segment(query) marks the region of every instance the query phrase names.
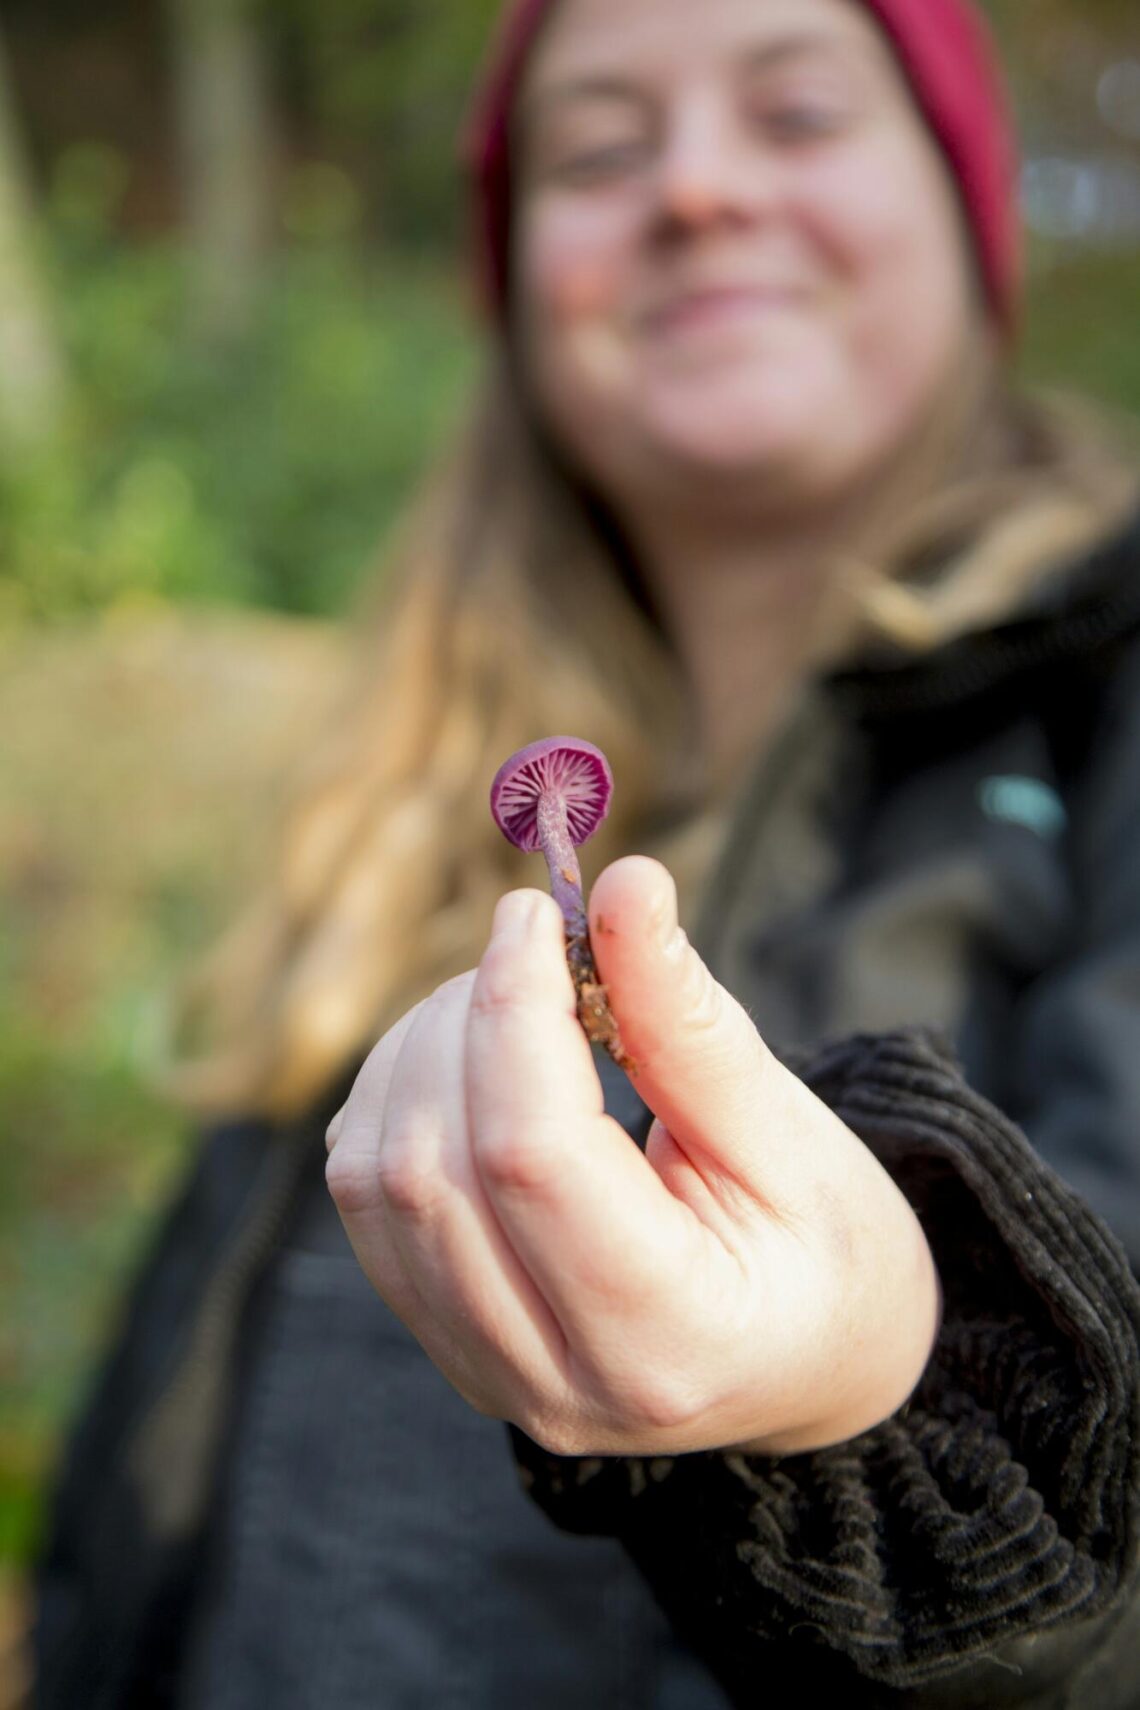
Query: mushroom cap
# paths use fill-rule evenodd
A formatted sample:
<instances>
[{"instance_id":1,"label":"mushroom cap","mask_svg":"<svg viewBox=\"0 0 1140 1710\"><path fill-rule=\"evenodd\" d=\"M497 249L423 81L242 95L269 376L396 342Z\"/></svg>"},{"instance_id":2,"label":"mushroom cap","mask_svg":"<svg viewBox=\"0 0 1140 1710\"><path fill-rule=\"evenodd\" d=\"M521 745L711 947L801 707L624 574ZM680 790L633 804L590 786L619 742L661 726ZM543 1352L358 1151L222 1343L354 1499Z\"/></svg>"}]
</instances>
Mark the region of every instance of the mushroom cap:
<instances>
[{"instance_id":1,"label":"mushroom cap","mask_svg":"<svg viewBox=\"0 0 1140 1710\"><path fill-rule=\"evenodd\" d=\"M490 805L495 822L510 842L531 853L540 849L537 824L538 802L543 793L554 790L565 805L570 838L578 846L589 838L608 814L614 784L609 764L600 749L579 738L556 736L536 741L514 754L500 767L491 786Z\"/></svg>"}]
</instances>

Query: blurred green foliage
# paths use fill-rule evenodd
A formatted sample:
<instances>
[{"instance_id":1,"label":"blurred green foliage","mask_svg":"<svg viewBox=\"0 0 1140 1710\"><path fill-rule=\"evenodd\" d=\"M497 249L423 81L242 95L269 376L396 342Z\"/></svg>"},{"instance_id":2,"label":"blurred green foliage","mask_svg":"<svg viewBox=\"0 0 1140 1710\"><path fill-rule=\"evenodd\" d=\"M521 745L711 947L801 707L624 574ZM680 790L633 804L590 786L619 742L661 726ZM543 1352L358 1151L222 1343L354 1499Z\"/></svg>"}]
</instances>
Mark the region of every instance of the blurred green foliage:
<instances>
[{"instance_id":1,"label":"blurred green foliage","mask_svg":"<svg viewBox=\"0 0 1140 1710\"><path fill-rule=\"evenodd\" d=\"M433 246L457 232L461 219L461 180L455 165L456 146L468 111L473 75L482 61L491 27L500 9L499 0L267 0L262 0L265 23L276 39L276 60L284 69L295 105L353 161L354 179L364 187L371 224L391 242Z\"/></svg>"},{"instance_id":2,"label":"blurred green foliage","mask_svg":"<svg viewBox=\"0 0 1140 1710\"><path fill-rule=\"evenodd\" d=\"M1033 252L1029 305L1020 354L1020 368L1027 380L1078 391L1140 418L1140 337L1137 332L1137 306L1140 302L1140 248L1113 250L1074 250L1039 244Z\"/></svg>"},{"instance_id":3,"label":"blurred green foliage","mask_svg":"<svg viewBox=\"0 0 1140 1710\"><path fill-rule=\"evenodd\" d=\"M476 361L460 282L437 262L359 251L343 239L337 214L343 175L309 169L293 187L292 216L299 240L283 253L266 283L253 331L237 345L211 353L184 334L185 257L173 242L130 246L107 235L116 164L109 150L72 151L57 184L48 231L50 276L77 399L67 432L57 441L0 468L0 614L51 618L142 597L246 603L305 613L339 611L457 406Z\"/></svg>"},{"instance_id":4,"label":"blurred green foliage","mask_svg":"<svg viewBox=\"0 0 1140 1710\"><path fill-rule=\"evenodd\" d=\"M82 403L66 438L0 473L0 602L11 611L50 617L141 595L254 603L300 612L335 611L374 550L451 413L472 360L446 280L392 259L365 265L337 252L284 260L266 293L256 333L241 349L212 357L179 340L180 264L173 249L108 249L73 273L65 259L58 268L63 323Z\"/></svg>"}]
</instances>

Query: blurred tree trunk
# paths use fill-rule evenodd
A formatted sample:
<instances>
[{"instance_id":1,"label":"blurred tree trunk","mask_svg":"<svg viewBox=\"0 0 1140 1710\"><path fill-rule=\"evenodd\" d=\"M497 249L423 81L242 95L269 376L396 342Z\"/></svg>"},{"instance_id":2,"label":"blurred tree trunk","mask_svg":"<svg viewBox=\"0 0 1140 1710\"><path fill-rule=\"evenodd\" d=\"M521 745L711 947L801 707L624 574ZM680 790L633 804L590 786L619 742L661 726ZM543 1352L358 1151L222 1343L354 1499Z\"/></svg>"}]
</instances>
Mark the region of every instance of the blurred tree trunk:
<instances>
[{"instance_id":1,"label":"blurred tree trunk","mask_svg":"<svg viewBox=\"0 0 1140 1710\"><path fill-rule=\"evenodd\" d=\"M206 343L226 343L247 330L255 307L272 236L274 130L271 111L269 70L254 0L167 0L174 68L176 105L183 164L188 246L192 259L190 316L192 331Z\"/></svg>"},{"instance_id":2,"label":"blurred tree trunk","mask_svg":"<svg viewBox=\"0 0 1140 1710\"><path fill-rule=\"evenodd\" d=\"M34 201L3 41L0 37L0 438L10 445L29 445L50 436L60 426L66 390L64 355L55 331L37 254Z\"/></svg>"}]
</instances>

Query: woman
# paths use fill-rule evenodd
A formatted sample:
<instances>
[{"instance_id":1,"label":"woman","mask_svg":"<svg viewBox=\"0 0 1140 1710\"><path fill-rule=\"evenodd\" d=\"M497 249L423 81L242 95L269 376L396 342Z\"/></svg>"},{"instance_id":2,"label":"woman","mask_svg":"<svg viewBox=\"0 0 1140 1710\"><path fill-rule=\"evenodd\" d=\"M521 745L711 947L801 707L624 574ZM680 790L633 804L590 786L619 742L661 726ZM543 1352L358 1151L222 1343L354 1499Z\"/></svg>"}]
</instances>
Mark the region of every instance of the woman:
<instances>
[{"instance_id":1,"label":"woman","mask_svg":"<svg viewBox=\"0 0 1140 1710\"><path fill-rule=\"evenodd\" d=\"M1013 150L986 39L963 0L705 0L696 26L687 0L530 0L509 16L475 125L473 158L498 355L472 428L407 534L402 601L296 817L280 883L216 963L206 989L225 1046L185 1070L201 1102L249 1114L216 1132L136 1295L126 1333L73 1449L43 1580L43 1704L786 1704L812 1688L856 1705L1137 1704L1140 1264L1135 737L1140 710L1135 472L1077 424L1013 397L1006 373L1018 302ZM573 1016L556 909L492 829L484 800L496 765L525 740L565 728L608 748L619 790L590 904L595 951L638 1076L593 1063Z\"/></svg>"}]
</instances>

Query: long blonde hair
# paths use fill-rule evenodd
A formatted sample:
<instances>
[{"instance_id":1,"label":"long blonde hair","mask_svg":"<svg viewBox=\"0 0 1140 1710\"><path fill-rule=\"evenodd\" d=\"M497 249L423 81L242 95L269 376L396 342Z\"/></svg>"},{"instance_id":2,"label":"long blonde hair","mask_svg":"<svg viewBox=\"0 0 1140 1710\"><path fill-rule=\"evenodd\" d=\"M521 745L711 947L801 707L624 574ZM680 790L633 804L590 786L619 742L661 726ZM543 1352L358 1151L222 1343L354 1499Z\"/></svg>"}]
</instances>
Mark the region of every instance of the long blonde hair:
<instances>
[{"instance_id":1,"label":"long blonde hair","mask_svg":"<svg viewBox=\"0 0 1140 1710\"><path fill-rule=\"evenodd\" d=\"M681 676L612 524L552 456L526 411L501 352L492 362L467 421L424 485L387 557L381 597L370 595L356 614L353 673L337 716L299 775L271 881L180 992L176 1044L163 1079L168 1090L198 1112L238 1110L288 1118L305 1110L410 1005L480 957L495 899L509 886L542 883L534 861L509 848L491 822L486 800L490 780L505 755L538 736L567 731L603 746L620 782L613 814L587 852L592 871L634 846L667 859L691 908L716 849L726 804L694 796L677 763L689 737ZM835 578L847 614L839 654L876 642L918 651L996 619L1028 589L1108 531L1137 498L1135 467L1086 408L1026 400L995 373L987 378L983 435L973 432L971 455L923 485L918 503L898 515L872 561L837 564ZM827 663L837 662L834 630Z\"/></svg>"}]
</instances>

